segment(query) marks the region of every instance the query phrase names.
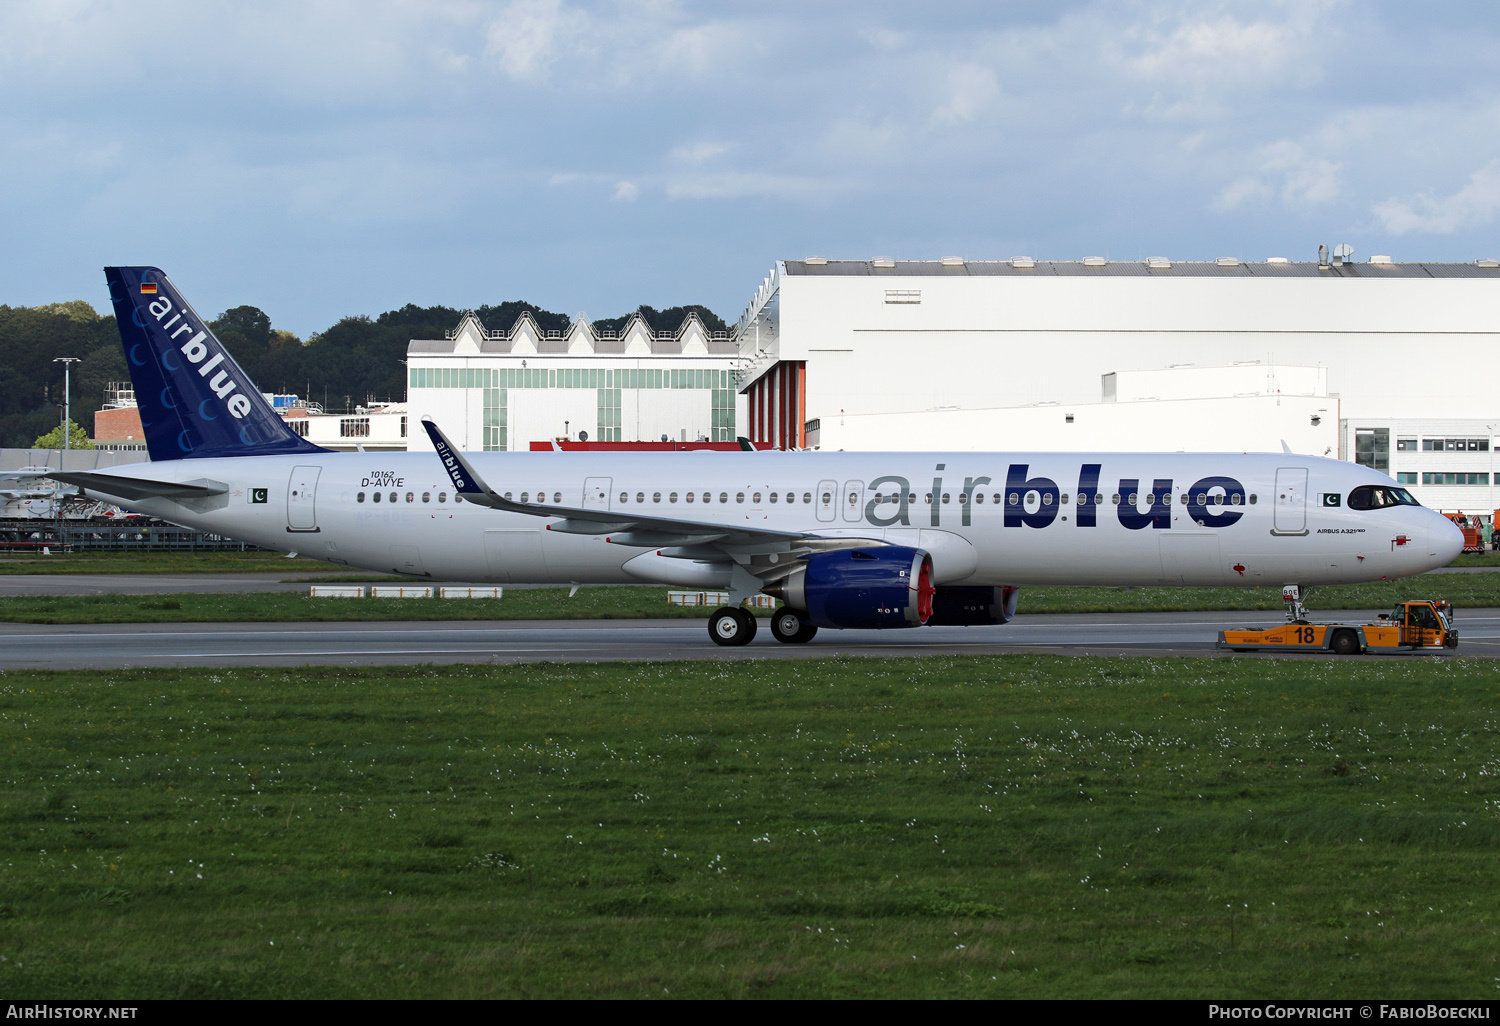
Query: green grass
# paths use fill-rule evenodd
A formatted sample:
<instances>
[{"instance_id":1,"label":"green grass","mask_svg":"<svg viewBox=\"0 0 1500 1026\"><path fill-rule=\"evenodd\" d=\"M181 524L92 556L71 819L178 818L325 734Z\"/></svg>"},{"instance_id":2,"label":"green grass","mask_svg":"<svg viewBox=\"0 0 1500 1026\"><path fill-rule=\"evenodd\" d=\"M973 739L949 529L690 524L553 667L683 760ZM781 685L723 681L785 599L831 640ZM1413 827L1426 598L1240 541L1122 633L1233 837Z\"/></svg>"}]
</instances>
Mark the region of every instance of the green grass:
<instances>
[{"instance_id":1,"label":"green grass","mask_svg":"<svg viewBox=\"0 0 1500 1026\"><path fill-rule=\"evenodd\" d=\"M328 599L293 593L52 596L16 596L0 598L0 622L63 623L347 621L706 618L713 609L667 605L665 588L653 586L585 587L570 599L567 588L509 588L500 600ZM1107 588L1042 587L1022 589L1020 609L1024 613L1174 611L1280 611L1284 608L1279 589ZM1448 574L1340 588L1317 589L1311 594L1315 619L1317 609L1387 610L1403 598L1448 598L1459 609L1500 605L1500 574Z\"/></svg>"},{"instance_id":2,"label":"green grass","mask_svg":"<svg viewBox=\"0 0 1500 1026\"><path fill-rule=\"evenodd\" d=\"M0 674L0 991L8 998L662 996L1494 998L1500 973L1498 670L1492 661L1115 660L1020 657L435 668L16 672Z\"/></svg>"}]
</instances>

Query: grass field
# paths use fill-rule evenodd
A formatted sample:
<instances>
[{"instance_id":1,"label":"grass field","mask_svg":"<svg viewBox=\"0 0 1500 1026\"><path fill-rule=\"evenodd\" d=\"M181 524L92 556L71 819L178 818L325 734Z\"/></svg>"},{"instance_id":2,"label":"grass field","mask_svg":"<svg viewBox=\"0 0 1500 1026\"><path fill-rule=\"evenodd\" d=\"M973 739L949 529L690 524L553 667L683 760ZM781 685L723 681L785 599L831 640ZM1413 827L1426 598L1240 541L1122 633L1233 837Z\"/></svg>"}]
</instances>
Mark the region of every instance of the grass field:
<instances>
[{"instance_id":1,"label":"grass field","mask_svg":"<svg viewBox=\"0 0 1500 1026\"><path fill-rule=\"evenodd\" d=\"M1488 661L1318 662L1020 657L278 671L246 670L0 673L0 990L7 998L624 996L1159 997L1495 997L1500 979L1498 668Z\"/></svg>"},{"instance_id":2,"label":"grass field","mask_svg":"<svg viewBox=\"0 0 1500 1026\"><path fill-rule=\"evenodd\" d=\"M60 623L317 621L707 618L712 608L667 605L665 588L652 586L586 587L570 598L567 589L508 589L501 600L442 600L312 599L305 594L285 593L0 597L0 622ZM1279 589L1111 588L1041 587L1021 590L1022 613L1223 610L1280 612L1284 607ZM1458 609L1500 606L1500 574L1447 574L1341 588L1316 589L1311 596L1314 609L1389 609L1400 599L1429 597L1449 599Z\"/></svg>"}]
</instances>

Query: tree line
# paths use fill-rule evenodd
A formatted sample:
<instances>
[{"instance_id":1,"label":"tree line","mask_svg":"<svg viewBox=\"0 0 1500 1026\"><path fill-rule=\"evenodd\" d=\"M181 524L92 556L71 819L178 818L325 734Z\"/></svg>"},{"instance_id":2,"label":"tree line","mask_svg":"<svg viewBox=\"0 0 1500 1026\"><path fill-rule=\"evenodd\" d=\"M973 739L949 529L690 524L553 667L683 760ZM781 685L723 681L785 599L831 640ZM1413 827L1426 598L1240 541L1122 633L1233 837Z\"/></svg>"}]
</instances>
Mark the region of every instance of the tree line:
<instances>
[{"instance_id":1,"label":"tree line","mask_svg":"<svg viewBox=\"0 0 1500 1026\"><path fill-rule=\"evenodd\" d=\"M408 342L415 338L441 338L458 324L462 311L444 306L420 307L411 304L375 316L349 316L305 340L273 326L270 316L254 306L237 306L222 313L209 324L229 352L262 391L295 394L323 405L329 412L349 409L370 399L399 401L406 396L405 359ZM71 370L71 408L73 421L91 430L93 414L101 408L110 382L130 382L113 315L99 315L88 302L79 300L34 307L0 306L0 446L29 448L41 436L60 428L64 385L63 365L53 361L59 357L78 357ZM543 330L566 330L571 318L522 301L477 307L474 311L486 328L510 328L524 312L530 312ZM724 330L724 320L700 305L656 309L645 305L637 309L654 331L675 331L691 311L711 330ZM629 315L595 322L598 327L618 331Z\"/></svg>"}]
</instances>

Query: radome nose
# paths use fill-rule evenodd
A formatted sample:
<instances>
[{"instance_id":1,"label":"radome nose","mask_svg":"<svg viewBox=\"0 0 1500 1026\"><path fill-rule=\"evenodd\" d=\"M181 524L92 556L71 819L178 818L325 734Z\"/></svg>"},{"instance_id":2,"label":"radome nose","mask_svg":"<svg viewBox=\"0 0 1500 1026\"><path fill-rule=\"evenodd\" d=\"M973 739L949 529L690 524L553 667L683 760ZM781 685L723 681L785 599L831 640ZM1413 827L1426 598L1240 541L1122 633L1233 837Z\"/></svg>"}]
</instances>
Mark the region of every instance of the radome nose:
<instances>
[{"instance_id":1,"label":"radome nose","mask_svg":"<svg viewBox=\"0 0 1500 1026\"><path fill-rule=\"evenodd\" d=\"M1429 554L1433 562L1434 568L1446 566L1462 552L1464 545L1464 535L1462 530L1454 523L1446 518L1438 517L1428 526Z\"/></svg>"}]
</instances>

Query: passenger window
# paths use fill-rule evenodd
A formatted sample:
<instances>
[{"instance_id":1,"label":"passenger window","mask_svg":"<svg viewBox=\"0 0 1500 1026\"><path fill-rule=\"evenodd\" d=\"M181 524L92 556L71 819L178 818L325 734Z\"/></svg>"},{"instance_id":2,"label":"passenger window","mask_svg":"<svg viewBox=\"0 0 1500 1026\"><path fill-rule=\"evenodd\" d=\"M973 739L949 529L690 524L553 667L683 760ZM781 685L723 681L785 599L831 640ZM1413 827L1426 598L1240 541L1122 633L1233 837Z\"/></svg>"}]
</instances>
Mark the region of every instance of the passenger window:
<instances>
[{"instance_id":1,"label":"passenger window","mask_svg":"<svg viewBox=\"0 0 1500 1026\"><path fill-rule=\"evenodd\" d=\"M701 498L704 503L710 503L712 500L712 492L704 492Z\"/></svg>"},{"instance_id":2,"label":"passenger window","mask_svg":"<svg viewBox=\"0 0 1500 1026\"><path fill-rule=\"evenodd\" d=\"M811 504L812 498L811 493L804 493L802 500L804 504ZM893 500L895 499L895 496L892 496Z\"/></svg>"},{"instance_id":3,"label":"passenger window","mask_svg":"<svg viewBox=\"0 0 1500 1026\"><path fill-rule=\"evenodd\" d=\"M1008 499L1008 503L1013 506L1018 505L1020 501L1020 497L1018 493L1009 493Z\"/></svg>"},{"instance_id":4,"label":"passenger window","mask_svg":"<svg viewBox=\"0 0 1500 1026\"><path fill-rule=\"evenodd\" d=\"M357 502L364 503L366 499L366 494L363 492L359 492L357 495Z\"/></svg>"},{"instance_id":5,"label":"passenger window","mask_svg":"<svg viewBox=\"0 0 1500 1026\"><path fill-rule=\"evenodd\" d=\"M636 503L644 503L645 499L645 496L643 492L638 492L636 495Z\"/></svg>"},{"instance_id":6,"label":"passenger window","mask_svg":"<svg viewBox=\"0 0 1500 1026\"><path fill-rule=\"evenodd\" d=\"M392 491L389 495L389 501L394 503L398 501L398 493Z\"/></svg>"},{"instance_id":7,"label":"passenger window","mask_svg":"<svg viewBox=\"0 0 1500 1026\"><path fill-rule=\"evenodd\" d=\"M1048 492L1042 494L1042 503L1045 505L1051 505L1053 501L1052 493Z\"/></svg>"},{"instance_id":8,"label":"passenger window","mask_svg":"<svg viewBox=\"0 0 1500 1026\"><path fill-rule=\"evenodd\" d=\"M974 501L981 504L985 501L982 493L975 493L974 497Z\"/></svg>"},{"instance_id":9,"label":"passenger window","mask_svg":"<svg viewBox=\"0 0 1500 1026\"><path fill-rule=\"evenodd\" d=\"M512 500L512 492L505 492L503 497L507 502ZM426 501L425 497L423 501Z\"/></svg>"},{"instance_id":10,"label":"passenger window","mask_svg":"<svg viewBox=\"0 0 1500 1026\"><path fill-rule=\"evenodd\" d=\"M561 503L562 497L560 492L555 492L553 498L553 503Z\"/></svg>"},{"instance_id":11,"label":"passenger window","mask_svg":"<svg viewBox=\"0 0 1500 1026\"><path fill-rule=\"evenodd\" d=\"M694 493L688 492L690 493L686 493L686 502L692 503L695 497Z\"/></svg>"},{"instance_id":12,"label":"passenger window","mask_svg":"<svg viewBox=\"0 0 1500 1026\"><path fill-rule=\"evenodd\" d=\"M409 503L414 502L415 498L414 493L408 491L405 501Z\"/></svg>"},{"instance_id":13,"label":"passenger window","mask_svg":"<svg viewBox=\"0 0 1500 1026\"><path fill-rule=\"evenodd\" d=\"M1138 493L1130 493L1128 497L1128 504L1132 506L1137 506L1139 497Z\"/></svg>"},{"instance_id":14,"label":"passenger window","mask_svg":"<svg viewBox=\"0 0 1500 1026\"><path fill-rule=\"evenodd\" d=\"M745 493L736 493L736 503L743 503L745 500Z\"/></svg>"},{"instance_id":15,"label":"passenger window","mask_svg":"<svg viewBox=\"0 0 1500 1026\"><path fill-rule=\"evenodd\" d=\"M378 503L382 501L382 493L374 492L372 495L372 502Z\"/></svg>"},{"instance_id":16,"label":"passenger window","mask_svg":"<svg viewBox=\"0 0 1500 1026\"><path fill-rule=\"evenodd\" d=\"M1111 498L1111 502L1116 505L1120 505L1122 501L1122 497L1120 493L1112 493Z\"/></svg>"},{"instance_id":17,"label":"passenger window","mask_svg":"<svg viewBox=\"0 0 1500 1026\"><path fill-rule=\"evenodd\" d=\"M728 503L728 493L720 493L719 500L720 503Z\"/></svg>"},{"instance_id":18,"label":"passenger window","mask_svg":"<svg viewBox=\"0 0 1500 1026\"><path fill-rule=\"evenodd\" d=\"M673 492L669 494L668 502L675 504L678 500L678 493Z\"/></svg>"},{"instance_id":19,"label":"passenger window","mask_svg":"<svg viewBox=\"0 0 1500 1026\"><path fill-rule=\"evenodd\" d=\"M421 501L424 503L430 503L431 496L431 492L423 492ZM507 494L506 499L510 498Z\"/></svg>"},{"instance_id":20,"label":"passenger window","mask_svg":"<svg viewBox=\"0 0 1500 1026\"><path fill-rule=\"evenodd\" d=\"M769 503L775 504L778 498L777 493L773 492L769 496Z\"/></svg>"},{"instance_id":21,"label":"passenger window","mask_svg":"<svg viewBox=\"0 0 1500 1026\"><path fill-rule=\"evenodd\" d=\"M757 504L757 505L761 503L761 493L754 493L752 499L752 504Z\"/></svg>"},{"instance_id":22,"label":"passenger window","mask_svg":"<svg viewBox=\"0 0 1500 1026\"><path fill-rule=\"evenodd\" d=\"M653 494L652 502L656 503L660 503L662 497L660 491Z\"/></svg>"},{"instance_id":23,"label":"passenger window","mask_svg":"<svg viewBox=\"0 0 1500 1026\"><path fill-rule=\"evenodd\" d=\"M622 491L619 496L619 501L623 504L628 502L628 493Z\"/></svg>"},{"instance_id":24,"label":"passenger window","mask_svg":"<svg viewBox=\"0 0 1500 1026\"><path fill-rule=\"evenodd\" d=\"M438 503L446 503L446 492L438 492Z\"/></svg>"},{"instance_id":25,"label":"passenger window","mask_svg":"<svg viewBox=\"0 0 1500 1026\"><path fill-rule=\"evenodd\" d=\"M1063 492L1059 499L1059 504L1064 505L1069 504L1070 500L1069 494Z\"/></svg>"},{"instance_id":26,"label":"passenger window","mask_svg":"<svg viewBox=\"0 0 1500 1026\"><path fill-rule=\"evenodd\" d=\"M530 493L523 491L520 496L520 502L525 503L529 503L529 497Z\"/></svg>"},{"instance_id":27,"label":"passenger window","mask_svg":"<svg viewBox=\"0 0 1500 1026\"><path fill-rule=\"evenodd\" d=\"M822 504L827 504L831 502L831 494L826 492L822 493L821 500Z\"/></svg>"}]
</instances>

